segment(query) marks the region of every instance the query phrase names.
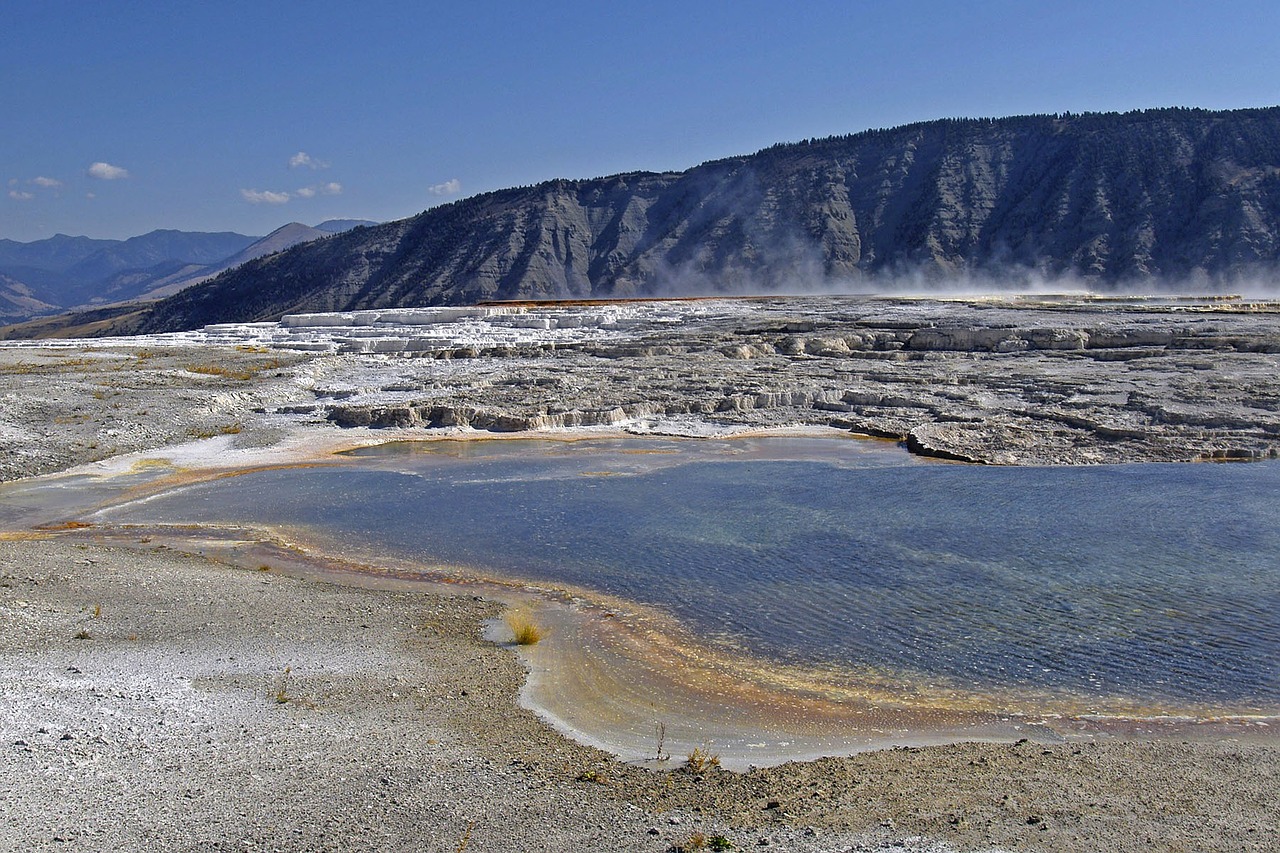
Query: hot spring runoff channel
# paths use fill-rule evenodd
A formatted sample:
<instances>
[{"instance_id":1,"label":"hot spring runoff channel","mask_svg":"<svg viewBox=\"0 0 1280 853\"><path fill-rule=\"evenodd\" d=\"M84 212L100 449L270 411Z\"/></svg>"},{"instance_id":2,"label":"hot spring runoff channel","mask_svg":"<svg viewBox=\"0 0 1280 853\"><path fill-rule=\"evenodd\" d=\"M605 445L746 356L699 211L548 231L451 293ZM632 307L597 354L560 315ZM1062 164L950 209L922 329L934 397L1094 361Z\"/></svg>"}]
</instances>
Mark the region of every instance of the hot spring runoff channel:
<instances>
[{"instance_id":1,"label":"hot spring runoff channel","mask_svg":"<svg viewBox=\"0 0 1280 853\"><path fill-rule=\"evenodd\" d=\"M1274 713L1280 706L1280 464L1152 464L1072 468L1004 468L923 462L886 443L840 439L769 439L724 441L670 440L428 442L363 450L336 466L257 471L185 488L105 513L105 521L243 523L312 528L331 541L351 541L424 563L465 565L481 575L570 584L664 609L711 644L726 644L781 663L827 666L974 692L1034 691L1099 702L1115 697L1157 708Z\"/></svg>"}]
</instances>

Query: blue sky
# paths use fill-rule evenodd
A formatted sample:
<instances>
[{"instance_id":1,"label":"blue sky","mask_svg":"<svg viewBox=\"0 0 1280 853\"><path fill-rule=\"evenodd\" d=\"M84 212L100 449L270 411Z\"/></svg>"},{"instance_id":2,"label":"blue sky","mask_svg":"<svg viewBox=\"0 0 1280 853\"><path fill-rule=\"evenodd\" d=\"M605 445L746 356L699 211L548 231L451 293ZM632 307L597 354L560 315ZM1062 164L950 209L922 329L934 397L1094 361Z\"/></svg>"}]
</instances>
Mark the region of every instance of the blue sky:
<instances>
[{"instance_id":1,"label":"blue sky","mask_svg":"<svg viewBox=\"0 0 1280 853\"><path fill-rule=\"evenodd\" d=\"M1189 106L1219 109L1280 104L1280 5L1273 2L940 2L663 2L619 5L572 2L223 2L202 4L83 0L8 0L0 27L0 237L26 241L62 233L121 238L161 228L264 234L284 223L346 217L392 220L477 192L561 177L591 177L631 170L674 170L788 141L943 117Z\"/></svg>"}]
</instances>

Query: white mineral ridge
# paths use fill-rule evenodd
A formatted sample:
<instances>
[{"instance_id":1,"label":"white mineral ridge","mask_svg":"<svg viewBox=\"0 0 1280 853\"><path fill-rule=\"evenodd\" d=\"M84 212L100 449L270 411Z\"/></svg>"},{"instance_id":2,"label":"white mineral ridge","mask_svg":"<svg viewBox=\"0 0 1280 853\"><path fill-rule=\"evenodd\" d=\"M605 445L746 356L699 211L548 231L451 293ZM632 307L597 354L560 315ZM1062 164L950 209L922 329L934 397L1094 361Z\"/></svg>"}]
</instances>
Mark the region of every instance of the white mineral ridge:
<instances>
[{"instance_id":1,"label":"white mineral ridge","mask_svg":"<svg viewBox=\"0 0 1280 853\"><path fill-rule=\"evenodd\" d=\"M192 346L206 345L253 346L302 351L366 353L395 353L464 348L484 349L514 346L565 345L624 339L714 316L745 316L751 312L750 304L726 300L691 303L665 302L561 307L491 306L414 308L286 315L278 322L212 324L192 331L112 338L17 341L3 343L7 346L94 348L117 345Z\"/></svg>"}]
</instances>

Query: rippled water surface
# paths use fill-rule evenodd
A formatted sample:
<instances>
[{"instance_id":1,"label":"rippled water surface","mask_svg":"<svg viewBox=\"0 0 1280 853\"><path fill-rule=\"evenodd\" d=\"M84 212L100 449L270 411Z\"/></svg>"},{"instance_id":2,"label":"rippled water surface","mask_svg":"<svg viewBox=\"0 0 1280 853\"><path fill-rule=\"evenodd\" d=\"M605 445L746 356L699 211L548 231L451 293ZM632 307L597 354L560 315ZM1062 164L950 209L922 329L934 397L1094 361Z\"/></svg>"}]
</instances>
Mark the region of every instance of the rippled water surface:
<instances>
[{"instance_id":1,"label":"rippled water surface","mask_svg":"<svg viewBox=\"0 0 1280 853\"><path fill-rule=\"evenodd\" d=\"M376 544L403 557L468 565L489 574L565 582L660 607L712 642L729 643L781 661L828 664L973 689L1035 688L1093 697L1122 696L1159 704L1274 711L1280 704L1280 465L1137 465L1084 468L1004 468L923 463L888 445L847 440L765 439L750 441L483 442L460 445L390 446L331 467L261 471L188 488L107 514L111 520L246 522L311 526L344 540Z\"/></svg>"}]
</instances>

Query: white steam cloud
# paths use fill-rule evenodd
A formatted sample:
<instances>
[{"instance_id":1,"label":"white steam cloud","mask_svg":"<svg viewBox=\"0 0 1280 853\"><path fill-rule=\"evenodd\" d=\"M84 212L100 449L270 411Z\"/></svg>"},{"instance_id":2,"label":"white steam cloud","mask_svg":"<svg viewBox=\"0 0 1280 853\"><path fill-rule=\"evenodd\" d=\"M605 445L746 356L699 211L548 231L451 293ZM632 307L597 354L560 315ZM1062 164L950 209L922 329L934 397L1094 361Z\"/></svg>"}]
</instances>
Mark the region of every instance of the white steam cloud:
<instances>
[{"instance_id":1,"label":"white steam cloud","mask_svg":"<svg viewBox=\"0 0 1280 853\"><path fill-rule=\"evenodd\" d=\"M126 169L104 162L99 161L91 164L87 170L87 176L101 180L115 180L124 179L129 177L129 173Z\"/></svg>"},{"instance_id":2,"label":"white steam cloud","mask_svg":"<svg viewBox=\"0 0 1280 853\"><path fill-rule=\"evenodd\" d=\"M10 190L8 193L9 198L18 201L29 201L35 198L33 193L16 190Z\"/></svg>"},{"instance_id":3,"label":"white steam cloud","mask_svg":"<svg viewBox=\"0 0 1280 853\"><path fill-rule=\"evenodd\" d=\"M31 180L31 183L42 188L58 188L63 186L62 182L56 179L43 176L38 176Z\"/></svg>"}]
</instances>

